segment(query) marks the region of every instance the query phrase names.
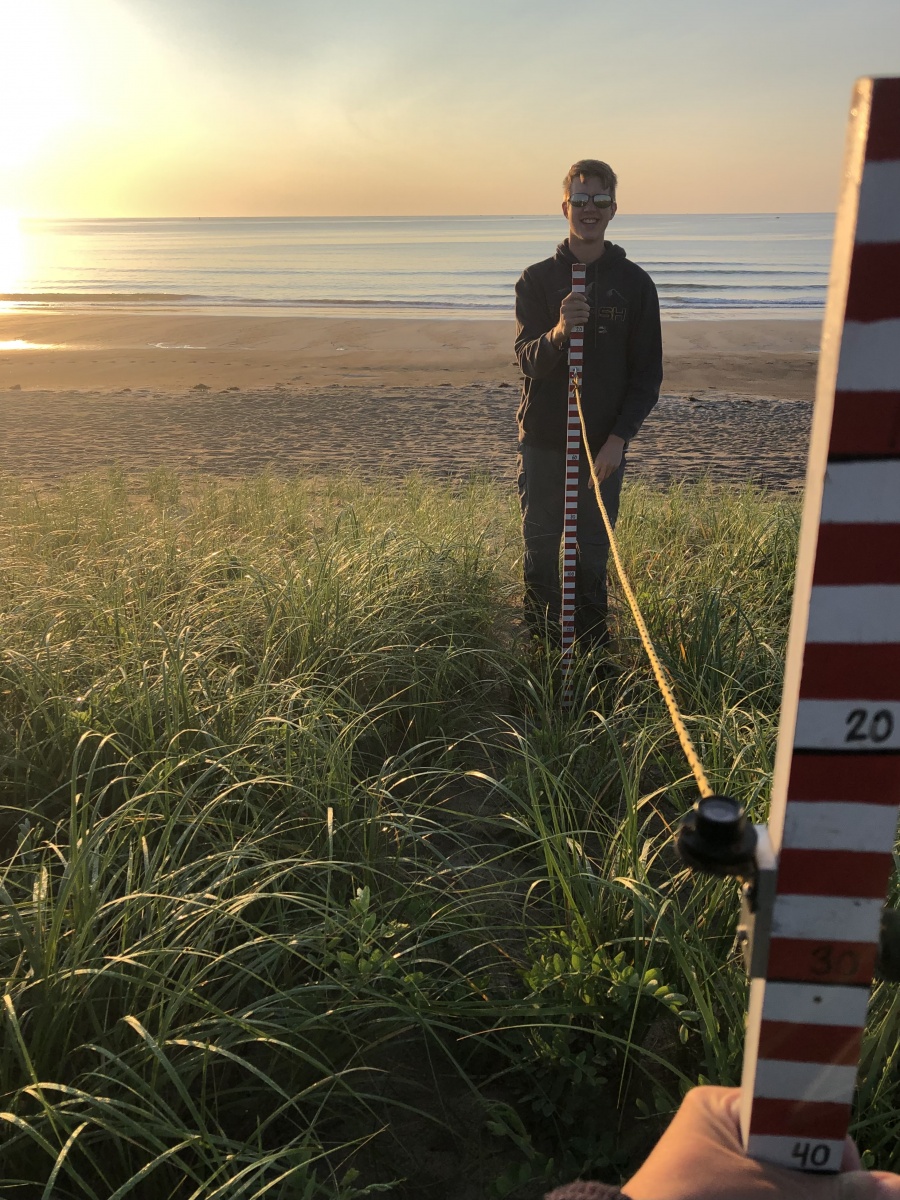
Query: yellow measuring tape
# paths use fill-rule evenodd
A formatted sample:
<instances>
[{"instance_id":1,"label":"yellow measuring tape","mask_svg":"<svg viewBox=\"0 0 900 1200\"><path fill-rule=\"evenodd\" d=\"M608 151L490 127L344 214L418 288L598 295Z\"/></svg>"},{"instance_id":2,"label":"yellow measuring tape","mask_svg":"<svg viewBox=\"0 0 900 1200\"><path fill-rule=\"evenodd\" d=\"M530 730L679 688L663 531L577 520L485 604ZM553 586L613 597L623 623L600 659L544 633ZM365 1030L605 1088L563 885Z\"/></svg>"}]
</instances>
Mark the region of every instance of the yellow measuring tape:
<instances>
[{"instance_id":1,"label":"yellow measuring tape","mask_svg":"<svg viewBox=\"0 0 900 1200\"><path fill-rule=\"evenodd\" d=\"M627 577L611 523L603 501L587 434L581 400L580 383L576 376L574 389L584 444L592 480L594 492L607 533L611 550L620 581L656 679L668 709L680 743L698 786L701 796L706 797L714 794L695 748L688 733L670 684L654 647L633 591Z\"/></svg>"}]
</instances>

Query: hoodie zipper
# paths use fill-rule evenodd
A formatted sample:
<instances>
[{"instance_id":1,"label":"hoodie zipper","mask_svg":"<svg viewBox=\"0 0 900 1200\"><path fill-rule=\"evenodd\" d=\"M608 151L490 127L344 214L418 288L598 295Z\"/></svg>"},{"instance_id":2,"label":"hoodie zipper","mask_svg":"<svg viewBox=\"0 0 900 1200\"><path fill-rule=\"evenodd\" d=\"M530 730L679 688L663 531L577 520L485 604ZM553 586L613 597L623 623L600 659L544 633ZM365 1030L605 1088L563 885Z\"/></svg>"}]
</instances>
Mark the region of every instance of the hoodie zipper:
<instances>
[{"instance_id":1,"label":"hoodie zipper","mask_svg":"<svg viewBox=\"0 0 900 1200\"><path fill-rule=\"evenodd\" d=\"M597 302L598 289L597 278L599 259L590 265L590 270L592 274L591 282L593 289L594 302L590 318L593 325L593 347L596 351L598 344L599 308Z\"/></svg>"}]
</instances>

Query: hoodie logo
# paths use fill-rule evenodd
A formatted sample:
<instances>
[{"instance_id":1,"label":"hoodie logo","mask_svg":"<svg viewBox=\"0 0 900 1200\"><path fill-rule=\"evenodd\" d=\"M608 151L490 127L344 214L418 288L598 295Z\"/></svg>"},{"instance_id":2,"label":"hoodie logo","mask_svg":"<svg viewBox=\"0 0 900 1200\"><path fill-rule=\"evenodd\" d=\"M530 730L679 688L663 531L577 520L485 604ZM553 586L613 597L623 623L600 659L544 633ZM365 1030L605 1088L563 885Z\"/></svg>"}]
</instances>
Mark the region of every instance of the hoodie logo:
<instances>
[{"instance_id":1,"label":"hoodie logo","mask_svg":"<svg viewBox=\"0 0 900 1200\"><path fill-rule=\"evenodd\" d=\"M605 321L624 322L627 318L627 309L624 303L625 298L617 289L608 289L605 294L608 298L617 297L624 302L621 307L614 304L605 306L601 306L596 309L598 320ZM595 294L596 289L594 281L586 284L585 293L586 299L593 309L594 306ZM558 289L561 299L569 294L569 288L563 287Z\"/></svg>"}]
</instances>

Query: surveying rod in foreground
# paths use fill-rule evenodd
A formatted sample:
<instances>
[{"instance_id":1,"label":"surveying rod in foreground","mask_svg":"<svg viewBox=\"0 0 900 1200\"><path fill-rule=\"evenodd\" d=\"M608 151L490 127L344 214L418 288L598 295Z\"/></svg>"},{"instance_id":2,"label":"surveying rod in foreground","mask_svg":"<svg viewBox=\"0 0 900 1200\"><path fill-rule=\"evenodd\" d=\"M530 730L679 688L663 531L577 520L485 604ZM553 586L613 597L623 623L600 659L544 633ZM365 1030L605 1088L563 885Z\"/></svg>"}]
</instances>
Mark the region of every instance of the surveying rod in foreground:
<instances>
[{"instance_id":1,"label":"surveying rod in foreground","mask_svg":"<svg viewBox=\"0 0 900 1200\"><path fill-rule=\"evenodd\" d=\"M738 807L716 797L699 801L678 837L684 858L691 866L744 878L741 939L752 978L742 1086L741 1127L747 1153L757 1159L808 1172L838 1172L850 1118L871 981L876 970L895 979L900 938L895 913L881 913L891 876L900 796L900 79L860 80L853 97L816 392L769 823L752 830Z\"/></svg>"}]
</instances>

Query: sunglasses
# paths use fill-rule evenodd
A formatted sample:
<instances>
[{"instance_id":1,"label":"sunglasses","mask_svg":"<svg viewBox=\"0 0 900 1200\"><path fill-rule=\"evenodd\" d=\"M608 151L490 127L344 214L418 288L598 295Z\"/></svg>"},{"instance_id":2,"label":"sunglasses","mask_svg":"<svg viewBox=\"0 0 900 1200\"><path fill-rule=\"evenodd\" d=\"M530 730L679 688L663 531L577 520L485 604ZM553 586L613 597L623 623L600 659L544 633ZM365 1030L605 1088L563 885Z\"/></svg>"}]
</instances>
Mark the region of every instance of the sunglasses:
<instances>
[{"instance_id":1,"label":"sunglasses","mask_svg":"<svg viewBox=\"0 0 900 1200\"><path fill-rule=\"evenodd\" d=\"M598 194L593 196L583 193L574 193L568 197L568 202L573 206L577 208L585 207L591 200L595 207L602 209L609 208L613 203L612 197L608 194Z\"/></svg>"}]
</instances>

